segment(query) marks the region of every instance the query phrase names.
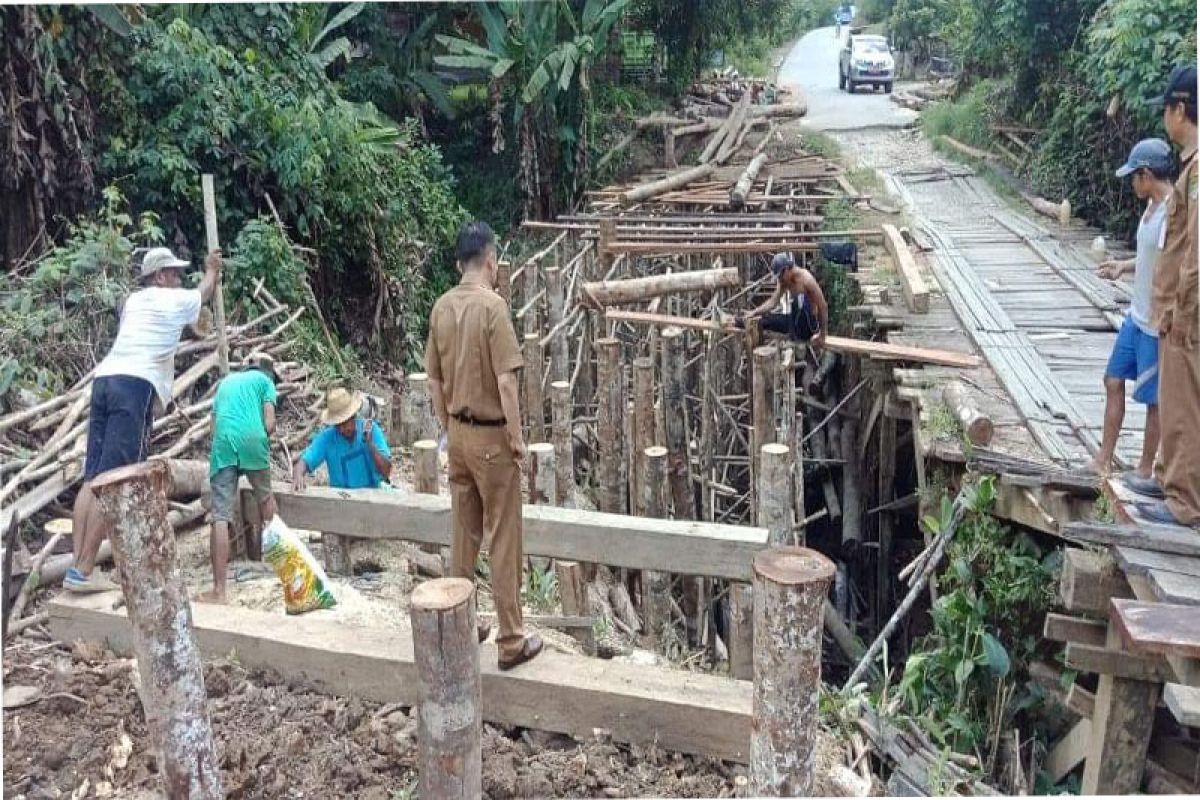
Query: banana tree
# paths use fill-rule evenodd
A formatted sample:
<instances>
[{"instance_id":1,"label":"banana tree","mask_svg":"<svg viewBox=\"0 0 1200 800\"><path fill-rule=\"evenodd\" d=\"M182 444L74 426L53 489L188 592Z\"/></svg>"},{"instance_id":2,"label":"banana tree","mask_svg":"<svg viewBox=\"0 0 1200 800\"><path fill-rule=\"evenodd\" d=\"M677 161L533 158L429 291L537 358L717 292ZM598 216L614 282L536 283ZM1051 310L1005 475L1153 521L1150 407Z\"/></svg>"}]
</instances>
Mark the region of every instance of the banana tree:
<instances>
[{"instance_id":1,"label":"banana tree","mask_svg":"<svg viewBox=\"0 0 1200 800\"><path fill-rule=\"evenodd\" d=\"M436 39L447 51L434 59L441 66L471 70L487 75L492 103L493 149L496 153L504 148L502 104L506 94L512 101L512 123L518 136L520 181L528 218L544 218L554 212L554 193L551 177L561 162L570 176L569 190L573 193L587 169L587 120L590 101L589 69L607 45L609 32L630 0L585 0L578 18L566 0L529 4L514 1L476 4L473 8L485 33L482 44L457 36L439 35Z\"/></svg>"}]
</instances>

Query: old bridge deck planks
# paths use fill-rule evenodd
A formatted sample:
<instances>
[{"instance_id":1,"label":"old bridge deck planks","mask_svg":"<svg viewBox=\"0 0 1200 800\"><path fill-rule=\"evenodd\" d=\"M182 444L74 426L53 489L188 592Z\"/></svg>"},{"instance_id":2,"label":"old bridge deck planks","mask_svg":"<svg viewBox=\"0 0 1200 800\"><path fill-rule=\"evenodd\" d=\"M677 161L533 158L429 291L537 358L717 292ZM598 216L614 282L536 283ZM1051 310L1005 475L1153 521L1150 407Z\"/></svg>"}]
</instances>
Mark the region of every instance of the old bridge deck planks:
<instances>
[{"instance_id":1,"label":"old bridge deck planks","mask_svg":"<svg viewBox=\"0 0 1200 800\"><path fill-rule=\"evenodd\" d=\"M1096 231L1051 229L1009 208L977 177L944 171L936 180L922 175L891 175L889 181L918 217L921 232L934 246L926 256L962 327L983 355L1044 453L1058 462L1079 463L1091 457L1097 448L1103 421L1103 370L1128 293L1127 288L1113 286L1094 275L1094 263L1080 245ZM1128 403L1123 435L1118 444L1118 456L1127 464L1137 461L1145 415L1136 403Z\"/></svg>"}]
</instances>

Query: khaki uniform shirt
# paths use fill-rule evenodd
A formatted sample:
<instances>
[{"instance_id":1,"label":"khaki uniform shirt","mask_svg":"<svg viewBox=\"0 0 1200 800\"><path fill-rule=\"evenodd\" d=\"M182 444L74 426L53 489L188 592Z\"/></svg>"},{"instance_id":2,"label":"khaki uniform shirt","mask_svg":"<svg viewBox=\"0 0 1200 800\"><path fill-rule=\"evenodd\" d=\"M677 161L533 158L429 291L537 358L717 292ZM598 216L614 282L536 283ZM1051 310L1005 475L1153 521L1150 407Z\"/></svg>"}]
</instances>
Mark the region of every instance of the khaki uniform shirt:
<instances>
[{"instance_id":1,"label":"khaki uniform shirt","mask_svg":"<svg viewBox=\"0 0 1200 800\"><path fill-rule=\"evenodd\" d=\"M1196 340L1198 294L1200 290L1197 262L1197 216L1200 210L1197 200L1197 172L1196 149L1192 148L1181 155L1181 172L1175 184L1170 198L1162 248L1157 262L1153 286L1152 322L1160 332L1178 327L1176 337L1191 330L1190 340Z\"/></svg>"},{"instance_id":2,"label":"khaki uniform shirt","mask_svg":"<svg viewBox=\"0 0 1200 800\"><path fill-rule=\"evenodd\" d=\"M503 420L505 416L498 387L497 376L523 367L523 360L510 317L508 305L500 295L481 286L467 284L455 287L440 297L431 311L426 357L426 370L430 378L442 382L447 412L451 415L468 415L480 421Z\"/></svg>"}]
</instances>

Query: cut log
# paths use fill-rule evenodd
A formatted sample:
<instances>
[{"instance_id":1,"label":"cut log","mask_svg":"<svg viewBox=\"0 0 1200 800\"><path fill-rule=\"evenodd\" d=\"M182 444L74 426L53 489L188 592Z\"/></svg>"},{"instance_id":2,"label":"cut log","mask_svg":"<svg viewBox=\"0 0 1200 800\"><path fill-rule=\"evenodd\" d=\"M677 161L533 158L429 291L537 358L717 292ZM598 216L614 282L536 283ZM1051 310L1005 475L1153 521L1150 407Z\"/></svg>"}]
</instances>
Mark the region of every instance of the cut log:
<instances>
[{"instance_id":1,"label":"cut log","mask_svg":"<svg viewBox=\"0 0 1200 800\"><path fill-rule=\"evenodd\" d=\"M808 796L812 794L818 727L818 697L821 680L822 624L826 594L836 570L832 562L816 551L791 546L770 548L756 556L754 564L754 683L750 773L752 793L764 796Z\"/></svg>"},{"instance_id":2,"label":"cut log","mask_svg":"<svg viewBox=\"0 0 1200 800\"><path fill-rule=\"evenodd\" d=\"M941 140L956 150L973 158L985 161L993 160L994 156L991 153L969 146L947 135L941 135Z\"/></svg>"},{"instance_id":3,"label":"cut log","mask_svg":"<svg viewBox=\"0 0 1200 800\"><path fill-rule=\"evenodd\" d=\"M625 192L622 198L623 202L629 204L645 201L661 194L687 186L691 182L700 180L712 174L716 167L712 164L701 164L701 165L677 172L660 180L640 185Z\"/></svg>"},{"instance_id":4,"label":"cut log","mask_svg":"<svg viewBox=\"0 0 1200 800\"><path fill-rule=\"evenodd\" d=\"M727 141L736 136L737 129L745 115L745 111L750 101L749 93L745 93L734 107L730 115L707 142L698 159L701 164L706 164L715 157Z\"/></svg>"},{"instance_id":5,"label":"cut log","mask_svg":"<svg viewBox=\"0 0 1200 800\"><path fill-rule=\"evenodd\" d=\"M527 441L541 442L546 440L544 399L542 390L543 362L540 336L535 333L524 334L523 356L524 367L522 371L524 395L522 404L527 418L526 431Z\"/></svg>"},{"instance_id":6,"label":"cut log","mask_svg":"<svg viewBox=\"0 0 1200 800\"><path fill-rule=\"evenodd\" d=\"M142 678L140 696L167 797L223 798L219 761L208 716L201 655L194 635L187 589L178 568L174 533L169 521L165 488L169 469L159 462L144 462L102 474L91 485L101 512L115 523L111 538L123 594L134 631L134 645Z\"/></svg>"},{"instance_id":7,"label":"cut log","mask_svg":"<svg viewBox=\"0 0 1200 800\"><path fill-rule=\"evenodd\" d=\"M1061 202L1057 204L1040 197L1031 195L1022 195L1032 208L1040 214L1055 220L1063 227L1069 227L1072 208L1070 201L1064 198Z\"/></svg>"},{"instance_id":8,"label":"cut log","mask_svg":"<svg viewBox=\"0 0 1200 800\"><path fill-rule=\"evenodd\" d=\"M797 117L806 116L808 108L805 101L791 103L784 103L765 105L755 105L748 108L747 116L751 118Z\"/></svg>"},{"instance_id":9,"label":"cut log","mask_svg":"<svg viewBox=\"0 0 1200 800\"><path fill-rule=\"evenodd\" d=\"M580 285L583 298L589 305L598 308L607 306L637 304L660 296L698 292L709 292L727 288L732 289L740 286L741 280L737 268L724 268L681 272L630 279L593 282Z\"/></svg>"},{"instance_id":10,"label":"cut log","mask_svg":"<svg viewBox=\"0 0 1200 800\"><path fill-rule=\"evenodd\" d=\"M962 368L977 367L980 362L977 356L955 351L897 345L889 343L827 336L824 342L826 349L834 352L865 356L887 361L902 361ZM734 326L706 320L644 312L626 311L610 308L605 311L605 319L623 321L639 324L665 326L731 333L740 330Z\"/></svg>"},{"instance_id":11,"label":"cut log","mask_svg":"<svg viewBox=\"0 0 1200 800\"><path fill-rule=\"evenodd\" d=\"M760 171L767 160L767 154L759 153L750 162L737 181L730 193L730 205L736 209L742 208Z\"/></svg>"},{"instance_id":12,"label":"cut log","mask_svg":"<svg viewBox=\"0 0 1200 800\"><path fill-rule=\"evenodd\" d=\"M764 444L761 449L758 479L757 508L757 524L769 531L769 545L791 544L793 539L793 517L791 505L791 450L786 444Z\"/></svg>"},{"instance_id":13,"label":"cut log","mask_svg":"<svg viewBox=\"0 0 1200 800\"><path fill-rule=\"evenodd\" d=\"M694 520L696 516L695 500L691 485L688 444L690 440L688 429L688 415L684 413L686 392L684 376L685 368L683 330L669 327L662 331L661 339L662 351L662 410L664 426L664 436L669 455L667 469L675 520Z\"/></svg>"},{"instance_id":14,"label":"cut log","mask_svg":"<svg viewBox=\"0 0 1200 800\"><path fill-rule=\"evenodd\" d=\"M627 482L623 475L625 462L625 441L623 423L625 400L621 342L614 338L606 338L596 341L598 374L600 393L598 407L597 435L599 446L599 459L597 475L597 498L599 509L605 513L626 514L625 493L623 489Z\"/></svg>"},{"instance_id":15,"label":"cut log","mask_svg":"<svg viewBox=\"0 0 1200 800\"><path fill-rule=\"evenodd\" d=\"M552 436L555 453L555 467L556 471L555 484L556 494L555 505L573 508L575 489L574 466L574 449L571 428L571 386L567 380L551 382Z\"/></svg>"},{"instance_id":16,"label":"cut log","mask_svg":"<svg viewBox=\"0 0 1200 800\"><path fill-rule=\"evenodd\" d=\"M991 418L982 413L966 392L964 385L958 381L950 381L943 386L942 399L959 421L970 442L978 446L989 446L994 432L994 426Z\"/></svg>"},{"instance_id":17,"label":"cut log","mask_svg":"<svg viewBox=\"0 0 1200 800\"><path fill-rule=\"evenodd\" d=\"M556 474L555 469L555 452L553 444L542 442L536 442L528 446L528 481L529 503L533 505L544 505L556 503L557 493L555 483Z\"/></svg>"},{"instance_id":18,"label":"cut log","mask_svg":"<svg viewBox=\"0 0 1200 800\"><path fill-rule=\"evenodd\" d=\"M424 582L412 592L410 607L415 669L419 696L418 759L420 796L434 798L476 798L482 796L481 714L482 694L474 589L471 581L459 578L445 578Z\"/></svg>"}]
</instances>

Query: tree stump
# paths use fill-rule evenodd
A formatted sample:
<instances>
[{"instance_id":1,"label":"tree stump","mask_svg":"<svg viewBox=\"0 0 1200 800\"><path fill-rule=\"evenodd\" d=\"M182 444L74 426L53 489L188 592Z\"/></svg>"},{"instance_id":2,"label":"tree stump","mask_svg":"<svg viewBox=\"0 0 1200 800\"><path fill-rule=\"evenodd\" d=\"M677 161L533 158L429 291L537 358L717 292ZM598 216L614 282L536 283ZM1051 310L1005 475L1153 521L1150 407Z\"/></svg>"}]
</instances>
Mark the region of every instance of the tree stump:
<instances>
[{"instance_id":1,"label":"tree stump","mask_svg":"<svg viewBox=\"0 0 1200 800\"><path fill-rule=\"evenodd\" d=\"M471 581L459 578L443 578L428 581L418 586L411 595L410 610L419 698L418 759L420 796L430 798L477 798L482 796L481 717L481 682L474 589Z\"/></svg>"},{"instance_id":2,"label":"tree stump","mask_svg":"<svg viewBox=\"0 0 1200 800\"><path fill-rule=\"evenodd\" d=\"M818 696L821 666L823 615L826 594L836 570L833 563L816 551L792 546L777 546L759 553L754 560L754 680L750 766L752 794L764 796L811 796L818 721Z\"/></svg>"},{"instance_id":3,"label":"tree stump","mask_svg":"<svg viewBox=\"0 0 1200 800\"><path fill-rule=\"evenodd\" d=\"M555 452L553 444L542 442L536 442L528 446L528 470L529 504L534 505L554 505L557 495L556 485Z\"/></svg>"},{"instance_id":4,"label":"tree stump","mask_svg":"<svg viewBox=\"0 0 1200 800\"><path fill-rule=\"evenodd\" d=\"M398 444L408 444L423 439L437 439L438 425L433 413L429 392L427 373L413 373L407 376L407 388L403 397L402 422Z\"/></svg>"},{"instance_id":5,"label":"tree stump","mask_svg":"<svg viewBox=\"0 0 1200 800\"><path fill-rule=\"evenodd\" d=\"M556 491L555 504L564 507L574 507L575 480L574 475L574 451L572 433L572 419L571 386L567 380L551 382L552 428L552 437L555 453L555 487Z\"/></svg>"},{"instance_id":6,"label":"tree stump","mask_svg":"<svg viewBox=\"0 0 1200 800\"><path fill-rule=\"evenodd\" d=\"M175 536L168 518L166 491L168 467L161 462L149 461L104 473L91 484L100 509L115 525L111 539L114 557L132 629L141 677L141 700L168 798L223 798L219 764L207 710L201 655L194 636L187 589L177 568Z\"/></svg>"},{"instance_id":7,"label":"tree stump","mask_svg":"<svg viewBox=\"0 0 1200 800\"><path fill-rule=\"evenodd\" d=\"M784 444L765 444L761 449L757 489L756 517L758 526L768 528L770 545L793 544L793 528L791 480L791 449Z\"/></svg>"},{"instance_id":8,"label":"tree stump","mask_svg":"<svg viewBox=\"0 0 1200 800\"><path fill-rule=\"evenodd\" d=\"M626 513L624 485L624 446L623 413L625 409L625 399L621 361L621 342L611 337L596 341L599 386L597 431L599 454L597 469L597 504L600 511L619 514Z\"/></svg>"},{"instance_id":9,"label":"tree stump","mask_svg":"<svg viewBox=\"0 0 1200 800\"><path fill-rule=\"evenodd\" d=\"M542 389L543 361L543 351L539 335L533 333L524 335L523 352L524 401L522 405L526 414L526 433L529 441L540 442L545 441L545 413Z\"/></svg>"}]
</instances>

